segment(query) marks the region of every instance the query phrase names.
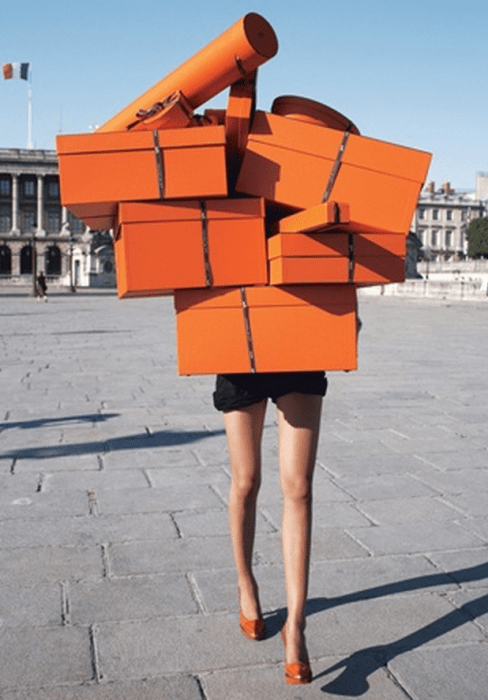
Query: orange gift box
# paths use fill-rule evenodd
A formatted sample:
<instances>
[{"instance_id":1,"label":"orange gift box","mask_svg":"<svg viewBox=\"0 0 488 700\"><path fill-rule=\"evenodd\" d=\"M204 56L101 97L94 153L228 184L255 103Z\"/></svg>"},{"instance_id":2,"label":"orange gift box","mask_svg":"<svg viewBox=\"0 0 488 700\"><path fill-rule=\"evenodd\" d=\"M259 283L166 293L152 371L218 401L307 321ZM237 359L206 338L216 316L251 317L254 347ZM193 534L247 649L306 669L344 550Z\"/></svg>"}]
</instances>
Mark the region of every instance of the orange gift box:
<instances>
[{"instance_id":1,"label":"orange gift box","mask_svg":"<svg viewBox=\"0 0 488 700\"><path fill-rule=\"evenodd\" d=\"M58 136L57 140L62 204L86 224L90 226L101 218L113 224L105 228L114 228L118 202L127 201L221 197L227 196L227 183L225 153L225 130L223 126L210 126L203 128L168 129L157 131L113 132Z\"/></svg>"},{"instance_id":2,"label":"orange gift box","mask_svg":"<svg viewBox=\"0 0 488 700\"><path fill-rule=\"evenodd\" d=\"M269 202L301 209L307 209L329 199L348 203L350 208L350 221L372 230L406 233L409 229L420 191L432 156L425 152L298 120L258 111L248 138L246 151L236 186L238 192L254 196L262 196Z\"/></svg>"},{"instance_id":3,"label":"orange gift box","mask_svg":"<svg viewBox=\"0 0 488 700\"><path fill-rule=\"evenodd\" d=\"M305 284L353 283L363 286L404 281L405 236L401 234L381 233L370 234L335 232L309 234L303 233L292 233L278 234L268 239L269 276L270 284L278 285L289 284Z\"/></svg>"},{"instance_id":4,"label":"orange gift box","mask_svg":"<svg viewBox=\"0 0 488 700\"><path fill-rule=\"evenodd\" d=\"M267 266L264 221L264 201L260 199L210 200L144 203L131 202L121 203L118 212L118 221L115 247L118 297L128 297L164 295L181 288L225 287L231 285L267 284Z\"/></svg>"},{"instance_id":5,"label":"orange gift box","mask_svg":"<svg viewBox=\"0 0 488 700\"><path fill-rule=\"evenodd\" d=\"M297 286L282 287L266 286L203 290L177 290L174 295L177 329L178 370L181 375L197 374L324 370L354 370L357 365L356 291L353 285Z\"/></svg>"}]
</instances>

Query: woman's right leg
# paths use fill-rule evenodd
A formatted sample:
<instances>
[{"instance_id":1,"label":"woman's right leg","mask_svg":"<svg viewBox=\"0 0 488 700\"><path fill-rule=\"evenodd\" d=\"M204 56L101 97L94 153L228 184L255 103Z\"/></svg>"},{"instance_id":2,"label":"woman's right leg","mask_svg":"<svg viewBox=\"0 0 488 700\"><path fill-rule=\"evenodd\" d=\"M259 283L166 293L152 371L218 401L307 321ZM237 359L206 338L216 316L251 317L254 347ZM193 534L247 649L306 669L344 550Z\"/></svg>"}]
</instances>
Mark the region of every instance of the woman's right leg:
<instances>
[{"instance_id":1,"label":"woman's right leg","mask_svg":"<svg viewBox=\"0 0 488 700\"><path fill-rule=\"evenodd\" d=\"M257 619L261 613L257 592L257 585L252 572L252 562L256 517L256 502L261 480L261 440L266 409L266 400L241 409L224 412L224 420L231 462L231 486L229 500L229 512L232 542L238 578L241 612L249 620Z\"/></svg>"}]
</instances>

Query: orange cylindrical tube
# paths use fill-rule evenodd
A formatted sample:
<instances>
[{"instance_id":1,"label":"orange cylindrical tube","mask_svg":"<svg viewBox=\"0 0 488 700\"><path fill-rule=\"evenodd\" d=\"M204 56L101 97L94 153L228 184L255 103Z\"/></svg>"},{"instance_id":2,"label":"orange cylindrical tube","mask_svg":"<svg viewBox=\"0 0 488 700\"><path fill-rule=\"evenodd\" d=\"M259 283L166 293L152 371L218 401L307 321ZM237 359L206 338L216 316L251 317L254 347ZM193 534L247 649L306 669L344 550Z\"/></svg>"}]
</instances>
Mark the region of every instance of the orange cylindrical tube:
<instances>
[{"instance_id":1,"label":"orange cylindrical tube","mask_svg":"<svg viewBox=\"0 0 488 700\"><path fill-rule=\"evenodd\" d=\"M195 109L241 78L254 70L276 54L278 47L277 39L273 28L263 17L256 13L248 13L222 34L101 126L97 131L116 131L125 130L138 122L137 112L150 109L153 105L177 90L181 91L191 108Z\"/></svg>"}]
</instances>

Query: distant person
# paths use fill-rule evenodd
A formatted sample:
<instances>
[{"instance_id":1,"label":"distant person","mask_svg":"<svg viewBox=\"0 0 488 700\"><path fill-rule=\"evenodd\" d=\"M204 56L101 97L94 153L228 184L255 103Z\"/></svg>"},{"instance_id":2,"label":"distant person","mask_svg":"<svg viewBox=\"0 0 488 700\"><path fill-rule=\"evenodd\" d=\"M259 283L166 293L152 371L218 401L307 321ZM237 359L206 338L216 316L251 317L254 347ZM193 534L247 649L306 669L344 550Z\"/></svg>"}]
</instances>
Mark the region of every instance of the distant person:
<instances>
[{"instance_id":1,"label":"distant person","mask_svg":"<svg viewBox=\"0 0 488 700\"><path fill-rule=\"evenodd\" d=\"M42 271L37 278L37 297L42 300L47 301L47 284L46 279Z\"/></svg>"}]
</instances>

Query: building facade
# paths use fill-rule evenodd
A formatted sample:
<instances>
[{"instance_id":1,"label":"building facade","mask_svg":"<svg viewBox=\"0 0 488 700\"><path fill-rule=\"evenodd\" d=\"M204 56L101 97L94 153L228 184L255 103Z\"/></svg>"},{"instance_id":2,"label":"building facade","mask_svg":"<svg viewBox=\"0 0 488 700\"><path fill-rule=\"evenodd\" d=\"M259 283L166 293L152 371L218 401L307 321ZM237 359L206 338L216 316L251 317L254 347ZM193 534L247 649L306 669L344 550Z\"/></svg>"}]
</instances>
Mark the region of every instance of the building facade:
<instances>
[{"instance_id":1,"label":"building facade","mask_svg":"<svg viewBox=\"0 0 488 700\"><path fill-rule=\"evenodd\" d=\"M480 172L477 176L476 189L471 192L456 192L446 180L437 191L433 181L428 183L420 195L412 226L412 230L421 242L423 255L431 259L457 260L464 259L467 253L466 231L472 219L488 216L488 174Z\"/></svg>"},{"instance_id":2,"label":"building facade","mask_svg":"<svg viewBox=\"0 0 488 700\"><path fill-rule=\"evenodd\" d=\"M44 272L50 286L94 286L115 287L115 272L112 246L109 238L105 240L103 246L93 246L93 233L61 204L57 156L55 151L28 149L0 149L0 285L28 285L36 273Z\"/></svg>"}]
</instances>

